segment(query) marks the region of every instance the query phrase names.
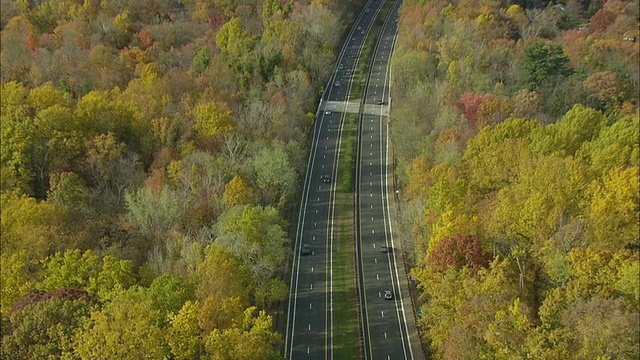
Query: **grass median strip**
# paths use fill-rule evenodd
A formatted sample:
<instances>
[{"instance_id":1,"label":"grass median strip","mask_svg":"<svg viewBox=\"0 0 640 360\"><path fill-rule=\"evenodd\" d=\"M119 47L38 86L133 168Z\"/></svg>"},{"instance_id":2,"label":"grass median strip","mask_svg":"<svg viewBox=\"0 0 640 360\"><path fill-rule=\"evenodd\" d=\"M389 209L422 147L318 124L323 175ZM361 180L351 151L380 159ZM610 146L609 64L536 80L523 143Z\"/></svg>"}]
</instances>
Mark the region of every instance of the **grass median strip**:
<instances>
[{"instance_id":1,"label":"grass median strip","mask_svg":"<svg viewBox=\"0 0 640 360\"><path fill-rule=\"evenodd\" d=\"M358 298L356 290L355 239L354 182L358 124L358 114L348 114L345 119L341 141L338 174L336 181L335 215L334 220L336 227L333 242L333 329L334 359L356 359L362 356L361 351L358 310ZM385 3L377 16L364 43L350 92L351 101L357 101L361 99L368 69L378 33L383 25L385 17L390 8L391 3Z\"/></svg>"},{"instance_id":2,"label":"grass median strip","mask_svg":"<svg viewBox=\"0 0 640 360\"><path fill-rule=\"evenodd\" d=\"M353 213L352 209L353 199L353 194L338 193L336 197L336 220L337 230L334 237L333 248L333 292L334 330L333 334L334 340L334 359L355 359L360 358L359 349L358 311L355 284L355 259L353 237Z\"/></svg>"}]
</instances>

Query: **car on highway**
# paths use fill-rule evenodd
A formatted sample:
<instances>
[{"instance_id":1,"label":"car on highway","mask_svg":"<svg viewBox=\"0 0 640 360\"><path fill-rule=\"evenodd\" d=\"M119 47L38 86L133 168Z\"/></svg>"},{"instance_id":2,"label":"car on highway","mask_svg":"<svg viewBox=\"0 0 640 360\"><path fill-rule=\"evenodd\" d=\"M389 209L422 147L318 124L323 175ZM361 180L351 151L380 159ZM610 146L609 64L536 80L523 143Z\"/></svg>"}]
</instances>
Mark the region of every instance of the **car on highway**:
<instances>
[{"instance_id":1,"label":"car on highway","mask_svg":"<svg viewBox=\"0 0 640 360\"><path fill-rule=\"evenodd\" d=\"M301 250L301 255L310 255L311 251L310 252L310 248L308 244L303 244Z\"/></svg>"},{"instance_id":2,"label":"car on highway","mask_svg":"<svg viewBox=\"0 0 640 360\"><path fill-rule=\"evenodd\" d=\"M344 65L343 64L339 64L338 69L339 70L343 70L344 69Z\"/></svg>"},{"instance_id":3,"label":"car on highway","mask_svg":"<svg viewBox=\"0 0 640 360\"><path fill-rule=\"evenodd\" d=\"M329 175L325 174L321 176L321 180L325 183L330 183L331 179Z\"/></svg>"},{"instance_id":4,"label":"car on highway","mask_svg":"<svg viewBox=\"0 0 640 360\"><path fill-rule=\"evenodd\" d=\"M336 87L340 87L341 86L340 81L335 81L334 86Z\"/></svg>"},{"instance_id":5,"label":"car on highway","mask_svg":"<svg viewBox=\"0 0 640 360\"><path fill-rule=\"evenodd\" d=\"M390 249L386 246L388 245L381 245L380 248L380 252L383 253L388 253Z\"/></svg>"},{"instance_id":6,"label":"car on highway","mask_svg":"<svg viewBox=\"0 0 640 360\"><path fill-rule=\"evenodd\" d=\"M367 7L365 10L365 13L369 13L370 11L369 7L368 9Z\"/></svg>"},{"instance_id":7,"label":"car on highway","mask_svg":"<svg viewBox=\"0 0 640 360\"><path fill-rule=\"evenodd\" d=\"M385 290L384 293L384 298L387 300L392 300L393 298L393 293L390 291L389 290Z\"/></svg>"},{"instance_id":8,"label":"car on highway","mask_svg":"<svg viewBox=\"0 0 640 360\"><path fill-rule=\"evenodd\" d=\"M377 104L380 105L384 105L384 101L382 100L377 100Z\"/></svg>"},{"instance_id":9,"label":"car on highway","mask_svg":"<svg viewBox=\"0 0 640 360\"><path fill-rule=\"evenodd\" d=\"M332 115L332 111L328 109L326 110L325 111L325 115Z\"/></svg>"}]
</instances>

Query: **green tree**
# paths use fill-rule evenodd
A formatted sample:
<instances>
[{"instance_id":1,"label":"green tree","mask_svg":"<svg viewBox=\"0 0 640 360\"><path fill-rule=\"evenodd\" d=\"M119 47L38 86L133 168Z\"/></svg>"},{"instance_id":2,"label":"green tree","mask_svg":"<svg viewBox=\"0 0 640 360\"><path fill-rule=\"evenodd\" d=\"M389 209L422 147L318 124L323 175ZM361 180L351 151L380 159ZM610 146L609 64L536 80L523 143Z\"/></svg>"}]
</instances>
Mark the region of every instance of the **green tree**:
<instances>
[{"instance_id":1,"label":"green tree","mask_svg":"<svg viewBox=\"0 0 640 360\"><path fill-rule=\"evenodd\" d=\"M527 349L524 345L533 329L533 325L528 314L528 308L521 303L517 297L508 307L506 310L498 310L495 314L495 318L488 326L488 330L485 336L495 355L495 359L524 359L528 357Z\"/></svg>"},{"instance_id":2,"label":"green tree","mask_svg":"<svg viewBox=\"0 0 640 360\"><path fill-rule=\"evenodd\" d=\"M22 250L25 250L30 263L34 263L43 259L57 250L61 250L70 245L65 243L61 225L65 223L66 215L63 209L45 201L39 202L31 197L9 193L2 193L1 200L2 215L1 219L2 231L2 252L8 254Z\"/></svg>"},{"instance_id":3,"label":"green tree","mask_svg":"<svg viewBox=\"0 0 640 360\"><path fill-rule=\"evenodd\" d=\"M9 252L4 250L0 256L0 266L2 270L0 273L0 312L3 317L10 311L14 303L28 294L35 288L35 276L30 269L31 265L25 249L20 250L16 252Z\"/></svg>"},{"instance_id":4,"label":"green tree","mask_svg":"<svg viewBox=\"0 0 640 360\"><path fill-rule=\"evenodd\" d=\"M539 132L532 145L536 152L548 154L556 154L563 157L575 155L585 142L588 142L596 138L605 125L606 121L602 113L598 111L578 104L566 113L557 123L546 126L543 132Z\"/></svg>"},{"instance_id":5,"label":"green tree","mask_svg":"<svg viewBox=\"0 0 640 360\"><path fill-rule=\"evenodd\" d=\"M152 302L143 288L133 287L116 296L101 309L92 311L89 319L74 337L74 355L82 359L112 359L116 358L129 359L160 359L167 355L164 331L158 326L159 311L154 309Z\"/></svg>"},{"instance_id":6,"label":"green tree","mask_svg":"<svg viewBox=\"0 0 640 360\"><path fill-rule=\"evenodd\" d=\"M26 194L33 194L32 186L31 182L35 175L28 156L27 149L29 145L29 119L31 115L31 110L27 103L28 90L20 83L12 81L2 85L1 92L2 92L0 112L3 120L0 122L2 146L0 148L2 171L2 188L3 192L12 189L19 189Z\"/></svg>"},{"instance_id":7,"label":"green tree","mask_svg":"<svg viewBox=\"0 0 640 360\"><path fill-rule=\"evenodd\" d=\"M257 188L263 196L263 203L281 208L287 203L294 192L295 184L297 176L295 170L291 164L288 156L282 145L277 145L273 147L264 147L257 152L251 163L256 177L255 181Z\"/></svg>"},{"instance_id":8,"label":"green tree","mask_svg":"<svg viewBox=\"0 0 640 360\"><path fill-rule=\"evenodd\" d=\"M195 127L198 133L198 135L204 138L214 138L220 134L224 134L233 130L234 126L233 120L231 116L231 111L226 103L209 102L209 103L199 105L193 110L196 117L196 123Z\"/></svg>"},{"instance_id":9,"label":"green tree","mask_svg":"<svg viewBox=\"0 0 640 360\"><path fill-rule=\"evenodd\" d=\"M81 329L84 321L89 317L92 306L90 302L84 299L72 300L54 297L28 306L10 315L8 329L3 329L2 348L3 359L50 359L71 358L74 350L73 345L73 336L76 330Z\"/></svg>"},{"instance_id":10,"label":"green tree","mask_svg":"<svg viewBox=\"0 0 640 360\"><path fill-rule=\"evenodd\" d=\"M89 284L90 278L96 275L99 269L99 256L90 250L83 252L78 249L72 249L62 253L58 252L46 260L43 265L43 270L42 279L38 284L39 289L50 291L60 288L68 288L85 289Z\"/></svg>"},{"instance_id":11,"label":"green tree","mask_svg":"<svg viewBox=\"0 0 640 360\"><path fill-rule=\"evenodd\" d=\"M121 290L127 289L136 284L137 280L133 270L134 263L130 260L121 260L109 255L103 257L97 274L89 279L89 284L87 288L88 292L102 299L107 299L114 295Z\"/></svg>"},{"instance_id":12,"label":"green tree","mask_svg":"<svg viewBox=\"0 0 640 360\"><path fill-rule=\"evenodd\" d=\"M251 275L246 266L238 257L232 255L230 251L226 250L215 244L213 244L208 247L204 261L197 266L193 281L196 283L196 294L200 300L205 300L209 295L214 295L216 299L221 299L229 297L235 297L239 298L245 307L249 304L250 295L253 290L253 283Z\"/></svg>"},{"instance_id":13,"label":"green tree","mask_svg":"<svg viewBox=\"0 0 640 360\"><path fill-rule=\"evenodd\" d=\"M578 155L582 156L589 159L592 168L599 177L603 177L606 172L615 167L624 168L639 165L639 145L638 140L640 137L639 133L640 125L638 116L625 116L619 119L610 126L603 127L598 135L588 142L583 143Z\"/></svg>"},{"instance_id":14,"label":"green tree","mask_svg":"<svg viewBox=\"0 0 640 360\"><path fill-rule=\"evenodd\" d=\"M53 86L53 84L49 82L29 91L28 100L29 105L37 111L40 111L56 105L62 106L66 108L70 108L72 104L71 96L68 94Z\"/></svg>"},{"instance_id":15,"label":"green tree","mask_svg":"<svg viewBox=\"0 0 640 360\"><path fill-rule=\"evenodd\" d=\"M226 297L220 298L215 295L209 295L204 301L199 311L198 323L204 334L209 334L215 329L226 329L241 323L243 318L243 313L245 309L240 298L238 297Z\"/></svg>"},{"instance_id":16,"label":"green tree","mask_svg":"<svg viewBox=\"0 0 640 360\"><path fill-rule=\"evenodd\" d=\"M91 137L101 134L113 133L118 140L133 140L128 136L132 135L131 129L131 125L134 121L134 113L132 108L122 101L117 101L121 94L119 88L111 91L91 91L78 100L74 112L84 133Z\"/></svg>"},{"instance_id":17,"label":"green tree","mask_svg":"<svg viewBox=\"0 0 640 360\"><path fill-rule=\"evenodd\" d=\"M200 359L201 349L202 345L201 340L201 330L198 324L198 320L199 302L194 302L187 300L177 313L169 315L169 320L171 324L167 337L167 341L171 349L171 353L176 360L187 360Z\"/></svg>"},{"instance_id":18,"label":"green tree","mask_svg":"<svg viewBox=\"0 0 640 360\"><path fill-rule=\"evenodd\" d=\"M280 357L277 350L277 346L281 343L281 339L280 335L272 331L272 317L267 315L265 311L261 311L256 314L257 309L254 306L245 310L244 315L244 320L240 326L224 330L215 329L212 333L207 336L205 344L205 349L210 356L215 359L235 359L239 360L262 359L276 359ZM251 347L246 345L251 343Z\"/></svg>"},{"instance_id":19,"label":"green tree","mask_svg":"<svg viewBox=\"0 0 640 360\"><path fill-rule=\"evenodd\" d=\"M223 201L228 208L238 205L251 204L253 197L253 191L240 176L234 176L225 186L223 197Z\"/></svg>"},{"instance_id":20,"label":"green tree","mask_svg":"<svg viewBox=\"0 0 640 360\"><path fill-rule=\"evenodd\" d=\"M279 279L270 279L269 281L261 285L255 292L255 304L262 308L269 309L275 304L279 301L283 301L287 299L289 292L289 286Z\"/></svg>"},{"instance_id":21,"label":"green tree","mask_svg":"<svg viewBox=\"0 0 640 360\"><path fill-rule=\"evenodd\" d=\"M64 254L57 253L46 260L43 265L42 280L36 285L40 289L49 291L61 288L85 289L101 299L108 299L116 292L129 288L135 284L136 280L133 270L133 262L129 260L119 260L110 255L100 259L96 253L91 250L82 252L78 249L67 250Z\"/></svg>"},{"instance_id":22,"label":"green tree","mask_svg":"<svg viewBox=\"0 0 640 360\"><path fill-rule=\"evenodd\" d=\"M537 90L546 80L554 81L559 77L569 75L573 71L568 67L569 60L563 51L562 45L555 43L546 43L541 41L537 41L525 46L524 50L524 67L527 73L527 81L531 90Z\"/></svg>"},{"instance_id":23,"label":"green tree","mask_svg":"<svg viewBox=\"0 0 640 360\"><path fill-rule=\"evenodd\" d=\"M284 230L284 223L276 209L271 207L254 207L246 205L232 208L220 216L217 223L218 235L216 242L219 246L226 248L245 262L257 284L265 284L267 280L276 274L285 260L286 249L289 243Z\"/></svg>"},{"instance_id":24,"label":"green tree","mask_svg":"<svg viewBox=\"0 0 640 360\"><path fill-rule=\"evenodd\" d=\"M602 184L594 183L590 190L592 196L587 214L589 222L590 245L595 248L616 251L628 247L640 247L639 230L639 224L640 192L638 182L638 167L631 167L627 169L614 168L605 174Z\"/></svg>"},{"instance_id":25,"label":"green tree","mask_svg":"<svg viewBox=\"0 0 640 360\"><path fill-rule=\"evenodd\" d=\"M73 115L69 108L57 104L37 112L30 127L30 131L28 152L31 159L31 165L35 171L37 183L36 189L38 196L44 198L48 184L48 178L51 171L56 171L68 165L81 154L84 141L81 133L75 127Z\"/></svg>"},{"instance_id":26,"label":"green tree","mask_svg":"<svg viewBox=\"0 0 640 360\"><path fill-rule=\"evenodd\" d=\"M167 274L163 274L154 280L147 291L147 293L151 300L154 308L160 312L161 320L161 324L168 324L172 316L179 313L180 309L189 301L194 300L195 294L195 286L190 283L186 283L180 279L171 276Z\"/></svg>"},{"instance_id":27,"label":"green tree","mask_svg":"<svg viewBox=\"0 0 640 360\"><path fill-rule=\"evenodd\" d=\"M252 73L256 61L253 51L256 41L246 29L241 18L233 17L221 27L216 35L216 44L220 50L228 65L234 68L239 77L241 83L247 81Z\"/></svg>"},{"instance_id":28,"label":"green tree","mask_svg":"<svg viewBox=\"0 0 640 360\"><path fill-rule=\"evenodd\" d=\"M210 49L206 46L202 46L197 50L193 59L191 69L191 73L195 75L199 75L205 71L209 65L210 61Z\"/></svg>"},{"instance_id":29,"label":"green tree","mask_svg":"<svg viewBox=\"0 0 640 360\"><path fill-rule=\"evenodd\" d=\"M485 127L473 138L468 142L463 158L463 162L468 169L470 185L477 188L483 193L499 189L510 182L514 181L522 154L527 148L531 142L532 135L541 130L541 125L537 122L518 119L511 119L497 125Z\"/></svg>"}]
</instances>

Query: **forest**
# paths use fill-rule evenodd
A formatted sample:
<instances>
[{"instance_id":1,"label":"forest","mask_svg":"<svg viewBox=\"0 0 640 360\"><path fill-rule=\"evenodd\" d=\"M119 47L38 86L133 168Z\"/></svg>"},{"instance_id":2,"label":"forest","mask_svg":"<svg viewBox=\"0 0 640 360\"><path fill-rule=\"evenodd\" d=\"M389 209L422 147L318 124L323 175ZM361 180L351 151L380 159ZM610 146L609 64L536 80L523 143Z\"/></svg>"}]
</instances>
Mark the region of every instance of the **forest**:
<instances>
[{"instance_id":1,"label":"forest","mask_svg":"<svg viewBox=\"0 0 640 360\"><path fill-rule=\"evenodd\" d=\"M1 21L1 210L1 271L2 359L278 359L282 341L280 303L287 298L292 242L289 230L306 165L309 132L320 95L332 69L345 32L361 5L360 1L306 0L2 0Z\"/></svg>"},{"instance_id":2,"label":"forest","mask_svg":"<svg viewBox=\"0 0 640 360\"><path fill-rule=\"evenodd\" d=\"M344 34L363 2L356 0L0 0L1 60L1 227L0 278L1 352L3 359L279 359L282 300L287 298L292 243L291 228L305 170L310 132L318 100L335 61ZM514 2L495 0L403 0L392 67L390 130L400 199L395 225L417 284L420 334L430 359L635 359L640 345L640 252L638 5L634 0L578 0Z\"/></svg>"},{"instance_id":3,"label":"forest","mask_svg":"<svg viewBox=\"0 0 640 360\"><path fill-rule=\"evenodd\" d=\"M424 347L431 359L637 359L640 348L639 223L638 14L638 1L606 0L584 0L515 2L478 0L405 0L400 12L398 41L393 58L390 127L400 199L397 227L418 288L419 328Z\"/></svg>"}]
</instances>

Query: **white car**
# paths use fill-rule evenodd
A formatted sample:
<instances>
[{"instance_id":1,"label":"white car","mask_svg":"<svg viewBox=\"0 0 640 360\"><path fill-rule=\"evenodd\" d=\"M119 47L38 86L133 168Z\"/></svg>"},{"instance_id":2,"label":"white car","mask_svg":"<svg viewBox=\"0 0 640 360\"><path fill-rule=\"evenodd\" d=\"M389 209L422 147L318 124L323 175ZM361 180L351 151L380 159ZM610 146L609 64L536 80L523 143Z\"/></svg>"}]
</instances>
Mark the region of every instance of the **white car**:
<instances>
[{"instance_id":1,"label":"white car","mask_svg":"<svg viewBox=\"0 0 640 360\"><path fill-rule=\"evenodd\" d=\"M336 87L340 87L341 86L340 81L335 81L334 86Z\"/></svg>"},{"instance_id":2,"label":"white car","mask_svg":"<svg viewBox=\"0 0 640 360\"><path fill-rule=\"evenodd\" d=\"M384 293L384 298L387 300L392 300L393 298L393 293L390 291L389 290L385 290Z\"/></svg>"}]
</instances>

